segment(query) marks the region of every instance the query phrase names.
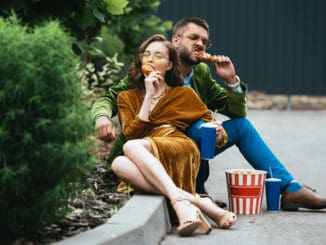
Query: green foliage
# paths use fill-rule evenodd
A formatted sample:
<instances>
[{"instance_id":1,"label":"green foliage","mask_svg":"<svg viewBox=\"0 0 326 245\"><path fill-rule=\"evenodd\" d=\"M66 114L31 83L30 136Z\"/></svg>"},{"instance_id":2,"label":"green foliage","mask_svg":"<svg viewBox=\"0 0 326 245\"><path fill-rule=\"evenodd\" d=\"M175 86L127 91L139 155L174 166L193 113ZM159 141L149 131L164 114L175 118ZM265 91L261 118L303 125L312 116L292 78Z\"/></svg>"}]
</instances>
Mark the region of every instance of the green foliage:
<instances>
[{"instance_id":1,"label":"green foliage","mask_svg":"<svg viewBox=\"0 0 326 245\"><path fill-rule=\"evenodd\" d=\"M87 100L91 102L91 103L101 95L107 91L108 87L118 80L120 76L121 67L125 65L117 60L117 53L112 57L105 57L106 62L101 69L97 69L93 63L88 63L85 68L81 70L81 77L83 86L84 96Z\"/></svg>"},{"instance_id":2,"label":"green foliage","mask_svg":"<svg viewBox=\"0 0 326 245\"><path fill-rule=\"evenodd\" d=\"M107 4L107 8L108 12L114 15L118 15L123 14L123 8L127 6L128 2L129 1L123 0L107 0L103 1Z\"/></svg>"},{"instance_id":3,"label":"green foliage","mask_svg":"<svg viewBox=\"0 0 326 245\"><path fill-rule=\"evenodd\" d=\"M97 29L105 22L113 15L119 15L124 13L124 8L128 5L128 0L55 0L57 1L49 0L1 0L0 6L1 14L7 17L13 11L18 14L21 19L26 23L33 25L37 24L45 19L59 19L76 35L83 37L85 32L90 29Z\"/></svg>"},{"instance_id":4,"label":"green foliage","mask_svg":"<svg viewBox=\"0 0 326 245\"><path fill-rule=\"evenodd\" d=\"M84 66L89 62L95 63L96 69L101 69L106 61L102 57L113 57L118 52L121 63L128 64L124 69L122 74L125 74L128 67L137 48L142 41L151 35L159 33L166 34L172 27L172 21L163 21L154 15L160 4L161 0L135 0L131 1L123 0L59 0L55 1L51 0L5 0L0 2L0 14L7 16L13 9L24 22L30 25L38 24L42 19L59 19L74 36L76 39L73 46L75 52L83 56ZM101 37L103 41L99 43L97 37Z\"/></svg>"},{"instance_id":5,"label":"green foliage","mask_svg":"<svg viewBox=\"0 0 326 245\"><path fill-rule=\"evenodd\" d=\"M102 28L101 35L103 39L101 50L106 44L106 40L111 39L120 40L116 43L123 43L123 49L118 51L121 55L120 56L123 63L130 64L135 53L141 42L153 34L161 34L166 35L168 31L172 29L172 21L164 21L155 15L160 4L161 0L136 0L130 1L129 5L125 9L125 14L122 16L111 16L106 27L109 29L105 32L110 33L110 36L102 35L104 31ZM106 54L112 56L112 51Z\"/></svg>"},{"instance_id":6,"label":"green foliage","mask_svg":"<svg viewBox=\"0 0 326 245\"><path fill-rule=\"evenodd\" d=\"M81 101L82 90L81 85L76 69L78 62L70 47L71 39L67 33L63 31L58 22L48 22L32 29L20 25L13 15L9 20L0 19L0 108L0 228L2 234L13 235L22 235L31 234L41 227L50 223L59 216L64 214L67 197L72 190L70 183L76 181L91 170L94 164L94 160L89 149L92 144L87 138L93 131L88 114L89 107Z\"/></svg>"}]
</instances>

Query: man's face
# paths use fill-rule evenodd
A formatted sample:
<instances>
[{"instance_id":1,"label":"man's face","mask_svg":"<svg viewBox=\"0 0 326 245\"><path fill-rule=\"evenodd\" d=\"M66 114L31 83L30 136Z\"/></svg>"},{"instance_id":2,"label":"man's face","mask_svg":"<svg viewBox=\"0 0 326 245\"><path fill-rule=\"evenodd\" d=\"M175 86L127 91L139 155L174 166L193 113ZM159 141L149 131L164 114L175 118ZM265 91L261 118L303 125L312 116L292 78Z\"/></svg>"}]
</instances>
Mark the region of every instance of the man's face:
<instances>
[{"instance_id":1,"label":"man's face","mask_svg":"<svg viewBox=\"0 0 326 245\"><path fill-rule=\"evenodd\" d=\"M179 57L184 64L191 65L197 65L200 61L198 58L198 52L206 49L206 47L208 44L208 33L204 28L193 23L189 23L188 25L182 28L172 37L172 41L178 52Z\"/></svg>"}]
</instances>

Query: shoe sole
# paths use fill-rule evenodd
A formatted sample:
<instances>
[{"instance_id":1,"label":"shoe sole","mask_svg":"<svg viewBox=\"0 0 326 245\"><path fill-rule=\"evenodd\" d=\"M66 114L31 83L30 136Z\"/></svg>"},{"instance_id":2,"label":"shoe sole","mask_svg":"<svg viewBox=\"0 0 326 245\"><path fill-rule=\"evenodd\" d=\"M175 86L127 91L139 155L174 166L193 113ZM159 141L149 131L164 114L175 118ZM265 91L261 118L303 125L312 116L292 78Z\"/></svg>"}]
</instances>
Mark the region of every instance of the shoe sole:
<instances>
[{"instance_id":1,"label":"shoe sole","mask_svg":"<svg viewBox=\"0 0 326 245\"><path fill-rule=\"evenodd\" d=\"M298 211L300 207L301 208L315 210L325 209L326 207L326 203L321 204L317 206L313 205L315 206L301 204L293 203L286 203L288 204L283 204L281 205L281 209L285 211Z\"/></svg>"},{"instance_id":2,"label":"shoe sole","mask_svg":"<svg viewBox=\"0 0 326 245\"><path fill-rule=\"evenodd\" d=\"M200 223L200 221L195 221L193 222L192 222L185 226L180 228L180 229L177 230L177 233L181 236L191 236L195 230L199 227Z\"/></svg>"}]
</instances>

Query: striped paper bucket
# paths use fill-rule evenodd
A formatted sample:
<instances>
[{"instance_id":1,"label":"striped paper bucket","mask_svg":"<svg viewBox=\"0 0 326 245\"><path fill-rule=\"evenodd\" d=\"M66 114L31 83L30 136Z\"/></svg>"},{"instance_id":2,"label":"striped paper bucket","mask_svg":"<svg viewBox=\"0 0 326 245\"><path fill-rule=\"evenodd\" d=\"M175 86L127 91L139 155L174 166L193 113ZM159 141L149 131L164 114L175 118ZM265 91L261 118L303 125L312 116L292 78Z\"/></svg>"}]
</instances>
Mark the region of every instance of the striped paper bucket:
<instances>
[{"instance_id":1,"label":"striped paper bucket","mask_svg":"<svg viewBox=\"0 0 326 245\"><path fill-rule=\"evenodd\" d=\"M251 215L257 215L260 213L264 191L264 183L266 176L267 172L265 171L254 170L246 169L231 169L226 171L226 179L228 192L229 204L230 210L236 214Z\"/></svg>"}]
</instances>

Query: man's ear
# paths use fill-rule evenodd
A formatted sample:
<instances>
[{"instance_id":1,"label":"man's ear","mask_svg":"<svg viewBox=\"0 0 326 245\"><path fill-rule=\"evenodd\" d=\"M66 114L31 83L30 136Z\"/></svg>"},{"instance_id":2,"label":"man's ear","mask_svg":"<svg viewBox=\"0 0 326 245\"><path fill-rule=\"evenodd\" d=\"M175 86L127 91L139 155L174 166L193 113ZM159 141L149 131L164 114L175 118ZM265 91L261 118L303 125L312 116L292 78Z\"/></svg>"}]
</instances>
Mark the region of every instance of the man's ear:
<instances>
[{"instance_id":1,"label":"man's ear","mask_svg":"<svg viewBox=\"0 0 326 245\"><path fill-rule=\"evenodd\" d=\"M178 48L179 44L178 46L179 42L178 43L179 40L177 35L173 35L172 38L172 43L175 48Z\"/></svg>"}]
</instances>

